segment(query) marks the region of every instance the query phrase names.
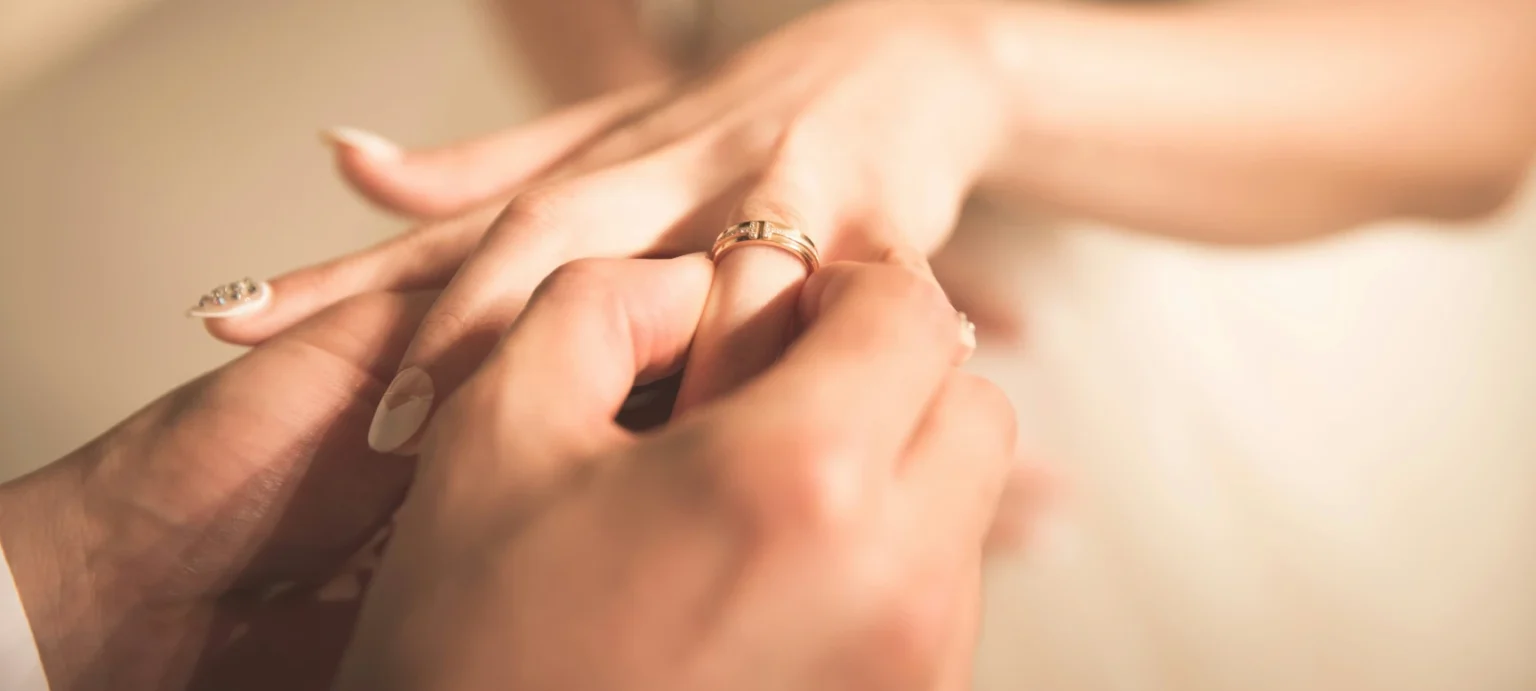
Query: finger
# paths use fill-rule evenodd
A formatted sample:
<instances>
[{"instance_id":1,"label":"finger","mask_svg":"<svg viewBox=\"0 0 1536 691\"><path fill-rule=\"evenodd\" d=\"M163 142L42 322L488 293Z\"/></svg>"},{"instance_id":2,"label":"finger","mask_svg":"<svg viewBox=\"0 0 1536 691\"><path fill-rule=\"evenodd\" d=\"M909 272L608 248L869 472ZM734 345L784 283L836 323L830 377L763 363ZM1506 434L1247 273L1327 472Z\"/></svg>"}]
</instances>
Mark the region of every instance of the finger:
<instances>
[{"instance_id":1,"label":"finger","mask_svg":"<svg viewBox=\"0 0 1536 691\"><path fill-rule=\"evenodd\" d=\"M410 339L437 295L437 290L380 292L354 296L328 308L300 323L272 342L273 347L286 342L302 343L327 352L369 374L382 383L387 382L403 356Z\"/></svg>"},{"instance_id":2,"label":"finger","mask_svg":"<svg viewBox=\"0 0 1536 691\"><path fill-rule=\"evenodd\" d=\"M413 473L412 464L400 459L369 452L360 442L370 418L373 401L385 387L435 295L435 291L369 293L346 299L306 320L221 370L222 391L237 398L237 407L280 412L284 420L260 424L221 424L220 443L248 459L265 458L258 480L273 487L297 486L295 493L282 497L291 515L305 515L306 521L282 521L270 536L271 544L289 547L263 551L250 564L246 576L260 580L314 579L316 561L336 565L377 530L405 493ZM274 461L311 458L313 462L289 466ZM238 471L224 479L239 482L253 479ZM196 411L213 413L222 406L201 404ZM294 368L295 361L309 362L316 366Z\"/></svg>"},{"instance_id":3,"label":"finger","mask_svg":"<svg viewBox=\"0 0 1536 691\"><path fill-rule=\"evenodd\" d=\"M446 285L480 239L500 208L485 207L451 220L429 224L366 249L274 278L263 286L266 293L253 309L234 304L229 310L200 306L188 312L189 316L203 318L206 329L217 339L239 345L256 345L348 297L371 292L440 289Z\"/></svg>"},{"instance_id":4,"label":"finger","mask_svg":"<svg viewBox=\"0 0 1536 691\"><path fill-rule=\"evenodd\" d=\"M1061 481L1048 466L1034 463L1016 463L1009 473L985 540L987 555L1002 555L1023 552L1033 541L1036 525L1056 499L1061 490Z\"/></svg>"},{"instance_id":5,"label":"finger","mask_svg":"<svg viewBox=\"0 0 1536 691\"><path fill-rule=\"evenodd\" d=\"M555 167L589 140L625 121L635 111L656 98L665 88L661 85L648 85L629 89L564 110L530 123L488 136L433 149L406 151L377 135L352 128L331 128L323 136L333 146L338 169L355 190L386 210L418 218L443 218L510 194L513 190Z\"/></svg>"},{"instance_id":6,"label":"finger","mask_svg":"<svg viewBox=\"0 0 1536 691\"><path fill-rule=\"evenodd\" d=\"M1015 348L1025 343L1026 327L1017 297L1021 293L1014 281L1018 277L1009 270L1001 270L986 256L985 252L997 252L995 247L965 247L957 240L948 245L932 259L932 270L954 305L972 319L984 339Z\"/></svg>"},{"instance_id":7,"label":"finger","mask_svg":"<svg viewBox=\"0 0 1536 691\"><path fill-rule=\"evenodd\" d=\"M696 341L678 403L680 411L702 404L741 385L773 363L793 336L795 295L805 276L805 267L789 252L775 247L741 246L721 257L709 304ZM855 191L840 187L857 174L819 153L797 155L773 166L745 195L722 228L757 220L806 234L822 250L822 261L871 261L903 265L931 278L931 271L924 256L901 241L896 233L855 220L869 215L847 213L833 200L856 198Z\"/></svg>"},{"instance_id":8,"label":"finger","mask_svg":"<svg viewBox=\"0 0 1536 691\"><path fill-rule=\"evenodd\" d=\"M431 404L458 386L481 361L519 313L533 287L559 265L576 257L623 256L646 253L672 228L686 221L699 206L733 183L735 176L718 161L722 154L702 140L571 181L519 196L507 209L471 259L466 262L427 317L406 356L401 373L384 400L370 438L377 449L410 454L417 433L430 415ZM399 401L413 401L408 414L388 415L389 410Z\"/></svg>"},{"instance_id":9,"label":"finger","mask_svg":"<svg viewBox=\"0 0 1536 691\"><path fill-rule=\"evenodd\" d=\"M963 608L949 633L949 645L942 658L939 689L951 690L968 689L979 625L982 562L987 536L1015 465L1016 421L1013 407L1001 390L987 381L965 373L956 373L947 380L909 445L898 469L898 488L906 514L904 537L919 551L920 562L936 568L942 582L952 583Z\"/></svg>"},{"instance_id":10,"label":"finger","mask_svg":"<svg viewBox=\"0 0 1536 691\"><path fill-rule=\"evenodd\" d=\"M730 249L718 259L716 276L696 337L675 410L679 414L735 389L770 366L780 356L792 336L798 295L809 269L794 253L772 246L746 245ZM780 228L797 230L810 236L815 228L826 229L831 225L813 184L805 184L785 176L774 176L755 185L732 213L724 228L750 221L764 221Z\"/></svg>"},{"instance_id":11,"label":"finger","mask_svg":"<svg viewBox=\"0 0 1536 691\"><path fill-rule=\"evenodd\" d=\"M664 260L585 259L566 264L544 281L520 318L454 400L477 410L494 410L497 423L515 432L517 450L535 456L568 455L574 449L608 441L620 429L614 421L637 379L656 378L676 369L687 353L713 276L713 266L703 254Z\"/></svg>"},{"instance_id":12,"label":"finger","mask_svg":"<svg viewBox=\"0 0 1536 691\"><path fill-rule=\"evenodd\" d=\"M1014 409L1004 393L989 381L958 371L947 380L911 441L897 470L910 510L919 515L933 546L942 549L964 548L964 553L948 555L952 558L979 556L1014 464L1017 427Z\"/></svg>"},{"instance_id":13,"label":"finger","mask_svg":"<svg viewBox=\"0 0 1536 691\"><path fill-rule=\"evenodd\" d=\"M961 336L964 323L934 283L908 269L884 265L841 263L824 267L808 280L800 298L799 319L808 326L774 367L709 410L710 419L732 424L732 433L769 447L786 443L803 444L820 455L895 460L944 380L966 353Z\"/></svg>"},{"instance_id":14,"label":"finger","mask_svg":"<svg viewBox=\"0 0 1536 691\"><path fill-rule=\"evenodd\" d=\"M972 564L968 564L956 587L963 590L955 596L961 600L950 627L946 648L941 655L934 691L971 691L977 645L981 632L983 599L982 566L979 559L975 559Z\"/></svg>"}]
</instances>

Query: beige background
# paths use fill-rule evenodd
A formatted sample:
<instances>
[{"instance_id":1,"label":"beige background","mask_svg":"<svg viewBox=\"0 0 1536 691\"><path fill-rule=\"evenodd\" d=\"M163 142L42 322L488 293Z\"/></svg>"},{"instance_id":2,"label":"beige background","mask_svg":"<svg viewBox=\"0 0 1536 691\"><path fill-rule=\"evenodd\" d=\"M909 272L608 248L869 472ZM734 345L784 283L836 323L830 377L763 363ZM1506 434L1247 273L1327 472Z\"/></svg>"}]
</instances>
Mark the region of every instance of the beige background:
<instances>
[{"instance_id":1,"label":"beige background","mask_svg":"<svg viewBox=\"0 0 1536 691\"><path fill-rule=\"evenodd\" d=\"M1520 691L1536 684L1536 359L1536 195L1528 194L1498 218L1466 232L1392 223L1325 244L1267 252L1225 252L1143 240L1107 229L1061 224L1009 225L991 256L1030 318L1030 354L984 354L976 365L1008 386L1021 407L1033 446L1069 472L1071 499L1031 559L997 567L978 689L1141 690ZM180 314L205 287L245 275L262 276L360 245L405 227L355 201L336 179L315 132L333 123L370 127L408 144L442 141L527 118L534 110L470 0L160 0L0 1L0 391L0 472L13 473L54 459L169 387L232 356ZM92 4L122 9L102 16L78 9Z\"/></svg>"},{"instance_id":2,"label":"beige background","mask_svg":"<svg viewBox=\"0 0 1536 691\"><path fill-rule=\"evenodd\" d=\"M208 287L249 274L258 278L367 243L407 226L371 210L342 187L316 134L326 125L349 124L374 128L407 143L430 143L473 134L528 117L533 109L473 3L402 0L156 2L52 66L17 62L0 80L12 87L0 105L0 380L0 470L7 475L56 458L171 386L219 364L237 351L214 343L181 314ZM8 55L20 38L45 43L69 31L26 35L2 20ZM2 8L49 5L3 0Z\"/></svg>"}]
</instances>

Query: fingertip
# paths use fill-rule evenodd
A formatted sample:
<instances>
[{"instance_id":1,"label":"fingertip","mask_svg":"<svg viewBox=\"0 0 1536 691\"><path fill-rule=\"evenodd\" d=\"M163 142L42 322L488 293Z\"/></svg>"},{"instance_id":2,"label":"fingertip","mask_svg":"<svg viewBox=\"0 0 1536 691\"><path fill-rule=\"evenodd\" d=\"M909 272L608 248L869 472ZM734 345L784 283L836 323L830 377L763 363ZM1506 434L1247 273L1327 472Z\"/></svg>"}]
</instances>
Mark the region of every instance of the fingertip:
<instances>
[{"instance_id":1,"label":"fingertip","mask_svg":"<svg viewBox=\"0 0 1536 691\"><path fill-rule=\"evenodd\" d=\"M961 318L951 305L941 286L928 275L902 264L842 261L823 266L806 281L801 294L800 311L805 323L814 322L830 306L846 300L855 300L871 310L900 303L913 307L921 307L934 315L949 314L958 322ZM958 328L965 329L963 322Z\"/></svg>"},{"instance_id":2,"label":"fingertip","mask_svg":"<svg viewBox=\"0 0 1536 691\"><path fill-rule=\"evenodd\" d=\"M357 193L375 205L389 212L420 218L438 218L458 212L461 206L417 189L418 185L408 175L409 160L405 150L382 136L360 129L345 127L336 127L322 131L321 140L332 149L336 166L344 181Z\"/></svg>"},{"instance_id":3,"label":"fingertip","mask_svg":"<svg viewBox=\"0 0 1536 691\"><path fill-rule=\"evenodd\" d=\"M819 269L808 276L802 287L800 297L800 313L807 323L816 319L830 296L836 292L838 286L847 281L855 266L852 262L841 261L822 265Z\"/></svg>"},{"instance_id":4,"label":"fingertip","mask_svg":"<svg viewBox=\"0 0 1536 691\"><path fill-rule=\"evenodd\" d=\"M186 317L200 319L210 334L219 340L237 345L254 345L270 335L270 331L259 326L262 321L260 316L270 311L274 303L274 289L269 282L246 278L217 286L199 298L195 305L187 310Z\"/></svg>"},{"instance_id":5,"label":"fingertip","mask_svg":"<svg viewBox=\"0 0 1536 691\"><path fill-rule=\"evenodd\" d=\"M402 159L404 155L403 149L393 142L376 133L353 127L338 126L329 128L321 132L322 141L333 148L338 156L345 159L357 159L369 161L394 162Z\"/></svg>"},{"instance_id":6,"label":"fingertip","mask_svg":"<svg viewBox=\"0 0 1536 691\"><path fill-rule=\"evenodd\" d=\"M202 321L204 329L215 339L228 344L242 346L255 346L266 340L271 334L267 329L253 328L242 319L230 319L204 318Z\"/></svg>"},{"instance_id":7,"label":"fingertip","mask_svg":"<svg viewBox=\"0 0 1536 691\"><path fill-rule=\"evenodd\" d=\"M674 270L680 272L690 283L695 284L701 283L707 285L713 280L716 269L715 263L703 252L698 252L678 256L668 260Z\"/></svg>"}]
</instances>

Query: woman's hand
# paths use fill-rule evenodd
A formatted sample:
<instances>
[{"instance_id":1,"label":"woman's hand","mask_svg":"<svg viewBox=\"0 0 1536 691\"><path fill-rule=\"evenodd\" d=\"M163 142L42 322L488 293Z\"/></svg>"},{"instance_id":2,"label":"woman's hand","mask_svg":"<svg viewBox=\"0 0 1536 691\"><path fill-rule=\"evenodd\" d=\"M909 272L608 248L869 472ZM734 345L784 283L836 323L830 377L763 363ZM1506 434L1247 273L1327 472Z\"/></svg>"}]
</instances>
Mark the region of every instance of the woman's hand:
<instances>
[{"instance_id":1,"label":"woman's hand","mask_svg":"<svg viewBox=\"0 0 1536 691\"><path fill-rule=\"evenodd\" d=\"M237 360L162 397L88 445L39 471L0 487L0 533L53 690L91 689L327 689L357 613L370 562L382 547L381 530L404 496L412 473L411 462L371 451L363 441L373 408L434 295L381 293L347 299L267 342Z\"/></svg>"},{"instance_id":2,"label":"woman's hand","mask_svg":"<svg viewBox=\"0 0 1536 691\"><path fill-rule=\"evenodd\" d=\"M668 255L707 249L718 232L740 220L766 220L803 230L821 246L824 260L881 261L926 271L925 255L943 243L969 190L999 142L998 91L990 86L963 5L908 2L846 3L807 17L747 49L715 72L687 86L639 88L604 98L485 141L434 152L406 154L355 133L342 133L341 167L371 197L397 209L426 216L461 215L371 250L274 280L275 300L264 312L209 325L216 335L235 342L257 342L319 306L356 291L431 286L457 274L425 320L402 365L404 373L386 398L371 437L376 449L410 451L431 407L473 371L539 280L566 260L591 256ZM787 337L795 290L805 275L799 263L781 252L751 246L724 258L704 314L678 402L682 411L732 388L774 361ZM481 238L483 223L510 196L511 202Z\"/></svg>"},{"instance_id":3,"label":"woman's hand","mask_svg":"<svg viewBox=\"0 0 1536 691\"><path fill-rule=\"evenodd\" d=\"M1012 461L1014 412L997 388L954 368L968 353L960 321L933 283L910 269L844 263L826 267L808 281L794 312L807 327L777 364L747 386L640 437L611 423L633 381L661 375L680 364L705 305L712 280L709 261L693 256L664 261L596 260L574 264L551 277L482 367L446 402L423 446L418 478L398 517L394 538L372 588L338 687L344 689L791 689L965 689L977 623L982 545Z\"/></svg>"}]
</instances>

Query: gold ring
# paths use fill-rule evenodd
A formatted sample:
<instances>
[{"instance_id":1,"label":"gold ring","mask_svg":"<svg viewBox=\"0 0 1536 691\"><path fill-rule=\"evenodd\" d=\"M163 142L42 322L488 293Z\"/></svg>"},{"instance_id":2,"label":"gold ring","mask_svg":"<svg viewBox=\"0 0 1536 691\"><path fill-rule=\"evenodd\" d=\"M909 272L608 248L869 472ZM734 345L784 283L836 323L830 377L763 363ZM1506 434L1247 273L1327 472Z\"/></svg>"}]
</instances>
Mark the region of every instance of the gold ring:
<instances>
[{"instance_id":1,"label":"gold ring","mask_svg":"<svg viewBox=\"0 0 1536 691\"><path fill-rule=\"evenodd\" d=\"M721 233L714 242L710 252L710 258L717 263L725 253L736 247L751 245L772 246L792 253L804 264L808 272L816 272L820 263L819 252L811 239L800 231L780 227L768 221L746 221L732 226Z\"/></svg>"}]
</instances>

